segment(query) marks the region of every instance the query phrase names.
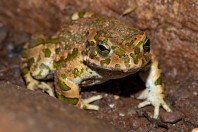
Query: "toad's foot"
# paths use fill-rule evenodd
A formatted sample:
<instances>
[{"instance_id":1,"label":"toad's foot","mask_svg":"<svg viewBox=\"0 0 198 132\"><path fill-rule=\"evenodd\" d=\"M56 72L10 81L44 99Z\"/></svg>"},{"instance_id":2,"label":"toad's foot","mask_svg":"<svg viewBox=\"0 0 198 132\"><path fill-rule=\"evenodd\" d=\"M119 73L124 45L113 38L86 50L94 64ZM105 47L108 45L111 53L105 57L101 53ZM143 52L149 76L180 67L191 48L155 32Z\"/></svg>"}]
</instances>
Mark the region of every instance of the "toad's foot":
<instances>
[{"instance_id":1,"label":"toad's foot","mask_svg":"<svg viewBox=\"0 0 198 132\"><path fill-rule=\"evenodd\" d=\"M149 89L145 89L139 96L137 99L144 99L146 100L141 103L139 103L138 108L140 108L144 107L148 105L153 105L154 107L154 114L153 118L156 119L157 119L159 115L159 110L161 105L167 112L172 112L172 111L165 101L164 100L164 94L160 93L153 92L148 90Z\"/></svg>"},{"instance_id":2,"label":"toad's foot","mask_svg":"<svg viewBox=\"0 0 198 132\"><path fill-rule=\"evenodd\" d=\"M99 106L90 104L91 103L97 100L99 100L103 97L100 95L96 95L98 96L94 96L87 99L82 99L80 103L80 108L83 109L97 110L99 110Z\"/></svg>"}]
</instances>

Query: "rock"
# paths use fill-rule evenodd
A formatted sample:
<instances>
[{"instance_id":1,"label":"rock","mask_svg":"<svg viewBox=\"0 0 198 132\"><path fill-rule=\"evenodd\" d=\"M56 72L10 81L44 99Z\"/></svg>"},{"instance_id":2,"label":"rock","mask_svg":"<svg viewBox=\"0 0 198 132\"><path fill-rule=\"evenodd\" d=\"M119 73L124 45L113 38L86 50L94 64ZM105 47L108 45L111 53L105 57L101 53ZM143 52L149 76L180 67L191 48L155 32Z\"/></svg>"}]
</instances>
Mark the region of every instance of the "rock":
<instances>
[{"instance_id":1,"label":"rock","mask_svg":"<svg viewBox=\"0 0 198 132\"><path fill-rule=\"evenodd\" d=\"M176 123L182 119L182 113L178 112L161 112L160 115L160 120L161 118L162 122L167 123L172 123L172 124Z\"/></svg>"},{"instance_id":2,"label":"rock","mask_svg":"<svg viewBox=\"0 0 198 132\"><path fill-rule=\"evenodd\" d=\"M8 31L7 28L3 27L5 26L0 26L0 44L6 39Z\"/></svg>"},{"instance_id":3,"label":"rock","mask_svg":"<svg viewBox=\"0 0 198 132\"><path fill-rule=\"evenodd\" d=\"M60 131L68 131L76 132L74 131L89 132L99 132L104 131L108 132L121 131L115 127L103 121L98 120L92 117L86 112L73 107L73 106L67 104L38 91L31 91L12 84L10 82L0 81L0 111L1 115L0 122L0 131L5 132L15 131L26 132L41 132L45 131L49 132Z\"/></svg>"}]
</instances>

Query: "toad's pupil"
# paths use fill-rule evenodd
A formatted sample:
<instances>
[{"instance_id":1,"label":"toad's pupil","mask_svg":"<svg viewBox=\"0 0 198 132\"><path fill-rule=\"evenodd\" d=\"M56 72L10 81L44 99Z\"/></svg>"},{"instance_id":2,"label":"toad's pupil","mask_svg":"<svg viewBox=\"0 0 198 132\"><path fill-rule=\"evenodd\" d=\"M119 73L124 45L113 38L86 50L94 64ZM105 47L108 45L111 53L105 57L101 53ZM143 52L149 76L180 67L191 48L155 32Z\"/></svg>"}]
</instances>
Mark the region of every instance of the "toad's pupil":
<instances>
[{"instance_id":1,"label":"toad's pupil","mask_svg":"<svg viewBox=\"0 0 198 132\"><path fill-rule=\"evenodd\" d=\"M102 45L98 45L99 49L102 51L104 51L108 49L106 47Z\"/></svg>"}]
</instances>

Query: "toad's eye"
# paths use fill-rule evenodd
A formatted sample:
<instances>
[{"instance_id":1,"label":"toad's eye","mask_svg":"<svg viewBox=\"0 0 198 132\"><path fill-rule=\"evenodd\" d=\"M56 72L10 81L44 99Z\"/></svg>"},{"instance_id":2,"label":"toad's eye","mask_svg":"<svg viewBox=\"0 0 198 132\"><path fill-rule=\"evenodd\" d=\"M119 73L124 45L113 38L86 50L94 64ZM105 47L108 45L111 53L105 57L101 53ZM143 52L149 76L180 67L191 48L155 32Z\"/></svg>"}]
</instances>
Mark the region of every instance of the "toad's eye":
<instances>
[{"instance_id":1,"label":"toad's eye","mask_svg":"<svg viewBox=\"0 0 198 132\"><path fill-rule=\"evenodd\" d=\"M143 45L144 52L149 52L150 50L150 40L147 38L146 38Z\"/></svg>"},{"instance_id":2,"label":"toad's eye","mask_svg":"<svg viewBox=\"0 0 198 132\"><path fill-rule=\"evenodd\" d=\"M106 40L102 40L104 41L98 41L97 46L97 50L99 54L103 57L107 57L109 55L110 51L110 46L108 45Z\"/></svg>"}]
</instances>

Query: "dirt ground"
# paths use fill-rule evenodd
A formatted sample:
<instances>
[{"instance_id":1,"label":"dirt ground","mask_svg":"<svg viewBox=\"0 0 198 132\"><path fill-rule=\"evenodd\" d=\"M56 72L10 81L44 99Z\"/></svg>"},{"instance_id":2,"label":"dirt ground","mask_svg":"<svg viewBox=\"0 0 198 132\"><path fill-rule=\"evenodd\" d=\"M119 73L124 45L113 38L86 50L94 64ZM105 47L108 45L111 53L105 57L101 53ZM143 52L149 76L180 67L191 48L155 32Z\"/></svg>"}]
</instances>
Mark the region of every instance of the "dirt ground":
<instances>
[{"instance_id":1,"label":"dirt ground","mask_svg":"<svg viewBox=\"0 0 198 132\"><path fill-rule=\"evenodd\" d=\"M23 116L24 120L34 119L35 122L39 121L50 120L50 123L58 124L65 121L65 126L71 126L69 130L82 130L84 118L86 118L87 126L83 131L103 130L116 131L171 131L190 131L198 127L198 39L198 0L183 0L177 1L172 0L168 1L164 0L141 0L137 1L133 0L102 0L95 1L85 0L80 1L76 0L65 0L59 1L51 0L47 1L41 0L21 0L23 1L13 0L10 1L2 0L0 2L0 87L1 85L0 98L1 101L0 110L4 116L0 120L0 130L9 130L7 112L11 112L15 115L21 113L14 110L21 111L28 116ZM82 10L90 10L110 17L114 17L120 19L133 26L146 32L151 40L151 47L158 56L160 62L160 66L162 70L162 76L165 87L166 102L171 106L173 113L167 113L161 107L160 112L160 117L157 121L149 117L153 114L153 107L149 106L138 110L137 106L140 101L135 98L144 88L144 84L137 74L116 80L111 80L102 84L82 89L82 97L85 98L95 95L101 95L105 96L102 100L94 102L100 106L100 111L88 111L76 110L71 106L50 97L39 91L34 92L27 90L21 74L19 66L20 60L20 54L23 44L29 41L31 35L37 32L41 32L47 35L55 33L62 24L67 22L71 13ZM21 120L13 120L11 125L19 129L14 130L25 131L31 128L32 131L56 130L56 127L48 128L44 125L35 124L30 128L26 122L20 123ZM68 115L74 111L74 117L69 118L63 113L68 112ZM52 101L55 107L49 103L40 103L43 100ZM38 107L43 109L29 111L28 108ZM48 113L52 111L51 107L56 114L48 117ZM129 13L125 15L121 14L127 9L131 9ZM96 121L101 127L95 127L92 122ZM65 129L60 124L60 131ZM70 120L76 122L79 124L71 123ZM69 111L61 110L65 108L69 109ZM27 102L22 101L26 98ZM24 99L19 99L24 96Z\"/></svg>"}]
</instances>

